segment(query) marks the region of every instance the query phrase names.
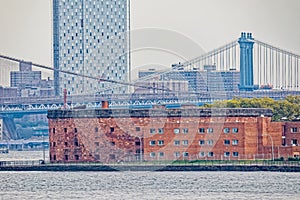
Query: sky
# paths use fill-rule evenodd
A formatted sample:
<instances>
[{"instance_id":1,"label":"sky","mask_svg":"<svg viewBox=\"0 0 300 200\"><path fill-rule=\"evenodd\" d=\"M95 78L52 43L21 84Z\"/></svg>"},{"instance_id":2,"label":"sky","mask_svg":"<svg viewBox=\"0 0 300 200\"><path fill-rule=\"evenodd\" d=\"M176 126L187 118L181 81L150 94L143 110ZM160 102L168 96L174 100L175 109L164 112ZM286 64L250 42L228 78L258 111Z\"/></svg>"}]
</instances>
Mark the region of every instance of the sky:
<instances>
[{"instance_id":1,"label":"sky","mask_svg":"<svg viewBox=\"0 0 300 200\"><path fill-rule=\"evenodd\" d=\"M138 41L147 40L154 42L153 46L167 51L147 52L146 47L143 51L143 56L136 50L132 57L132 65L139 66L146 65L150 63L159 64L166 66L183 57L190 58L201 55L202 51L208 51L219 47L237 39L242 31L252 32L254 37L262 41L293 52L300 55L300 0L131 0L131 29L133 33L132 41L135 45L134 50L144 47L139 45ZM52 9L50 0L0 0L0 54L20 58L24 60L46 65L51 66L53 57L52 54ZM174 46L162 46L154 41L160 41L167 42ZM173 53L175 52L176 56L168 56ZM163 37L158 39L161 32ZM148 38L149 34L154 36ZM181 51L176 52L179 48ZM150 33L154 30L154 34Z\"/></svg>"}]
</instances>

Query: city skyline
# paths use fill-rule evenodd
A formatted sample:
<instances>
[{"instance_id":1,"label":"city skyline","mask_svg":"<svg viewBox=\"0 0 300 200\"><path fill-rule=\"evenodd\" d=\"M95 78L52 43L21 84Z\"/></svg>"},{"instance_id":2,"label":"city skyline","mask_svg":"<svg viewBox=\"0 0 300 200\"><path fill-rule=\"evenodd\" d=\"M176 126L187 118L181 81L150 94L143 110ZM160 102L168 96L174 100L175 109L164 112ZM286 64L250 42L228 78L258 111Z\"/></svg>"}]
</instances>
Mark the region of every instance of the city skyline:
<instances>
[{"instance_id":1,"label":"city skyline","mask_svg":"<svg viewBox=\"0 0 300 200\"><path fill-rule=\"evenodd\" d=\"M189 38L206 51L211 50L238 38L241 31L248 31L252 32L254 37L299 54L300 52L300 28L296 26L300 13L296 11L300 7L300 2L296 0L285 1L281 0L274 1L268 0L264 1L254 0L249 5L247 1L230 0L225 2L220 0L206 1L193 0L185 1L175 1L166 0L162 1L152 0L131 0L131 30L139 30L145 28L154 27L160 29L170 30ZM1 23L4 31L0 32L1 53L30 61L47 65L52 65L52 51L51 47L52 37L52 14L50 1L28 0L24 1L12 0L0 0L1 5L0 12ZM177 58L158 58L141 59L141 56L133 56L132 66L139 66L151 63L158 63L164 66L169 66ZM190 57L200 55L200 54L196 53ZM155 15L152 14L155 9Z\"/></svg>"}]
</instances>

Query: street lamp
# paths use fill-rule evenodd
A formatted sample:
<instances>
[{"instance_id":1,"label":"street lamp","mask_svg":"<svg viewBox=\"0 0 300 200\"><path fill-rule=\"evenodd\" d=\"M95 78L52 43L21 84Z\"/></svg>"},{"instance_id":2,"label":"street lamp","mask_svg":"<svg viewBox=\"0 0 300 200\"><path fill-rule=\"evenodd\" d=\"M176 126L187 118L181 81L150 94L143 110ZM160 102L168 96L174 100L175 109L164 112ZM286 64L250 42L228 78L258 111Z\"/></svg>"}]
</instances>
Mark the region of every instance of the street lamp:
<instances>
[{"instance_id":1,"label":"street lamp","mask_svg":"<svg viewBox=\"0 0 300 200\"><path fill-rule=\"evenodd\" d=\"M267 133L263 134L263 136L268 136L270 138L272 146L272 159L274 162L274 146L273 139L271 135Z\"/></svg>"},{"instance_id":2,"label":"street lamp","mask_svg":"<svg viewBox=\"0 0 300 200\"><path fill-rule=\"evenodd\" d=\"M142 162L143 158L143 154L142 156L143 152L143 141L142 143L143 139L142 141L144 135L142 132L142 136L136 136L139 140L140 144L140 148L139 155L140 162Z\"/></svg>"},{"instance_id":3,"label":"street lamp","mask_svg":"<svg viewBox=\"0 0 300 200\"><path fill-rule=\"evenodd\" d=\"M143 147L142 143L142 139L143 138L139 137L140 143L140 162L142 162L142 151Z\"/></svg>"}]
</instances>

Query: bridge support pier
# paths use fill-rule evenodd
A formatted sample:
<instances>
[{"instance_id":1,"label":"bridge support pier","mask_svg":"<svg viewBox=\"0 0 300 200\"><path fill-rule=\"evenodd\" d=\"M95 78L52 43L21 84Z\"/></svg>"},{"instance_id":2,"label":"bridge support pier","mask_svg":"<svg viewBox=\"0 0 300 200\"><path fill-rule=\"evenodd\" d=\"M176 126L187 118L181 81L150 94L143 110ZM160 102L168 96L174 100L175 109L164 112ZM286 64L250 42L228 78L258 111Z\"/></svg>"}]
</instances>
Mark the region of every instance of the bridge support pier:
<instances>
[{"instance_id":1,"label":"bridge support pier","mask_svg":"<svg viewBox=\"0 0 300 200\"><path fill-rule=\"evenodd\" d=\"M238 42L240 45L240 79L239 90L242 91L252 91L255 89L259 89L254 84L253 60L253 50L254 40L252 37L252 33L243 33L245 32L241 33L241 37Z\"/></svg>"}]
</instances>

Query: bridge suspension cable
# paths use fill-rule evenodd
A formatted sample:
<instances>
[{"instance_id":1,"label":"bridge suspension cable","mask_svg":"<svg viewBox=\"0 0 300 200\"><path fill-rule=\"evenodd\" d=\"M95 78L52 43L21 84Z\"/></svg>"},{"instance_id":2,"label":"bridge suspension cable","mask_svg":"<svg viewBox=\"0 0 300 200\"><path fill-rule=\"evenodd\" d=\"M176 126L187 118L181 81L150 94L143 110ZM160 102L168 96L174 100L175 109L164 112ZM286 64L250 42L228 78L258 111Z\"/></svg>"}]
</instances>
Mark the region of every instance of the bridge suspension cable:
<instances>
[{"instance_id":1,"label":"bridge suspension cable","mask_svg":"<svg viewBox=\"0 0 300 200\"><path fill-rule=\"evenodd\" d=\"M299 75L300 77L299 71L300 72L299 68L300 56L294 53L271 45L267 43L263 42L259 40L255 40L256 47L255 50L256 52L254 60L255 64L254 68L255 78L255 82L260 85L272 85L275 89L294 90L299 90L300 80Z\"/></svg>"},{"instance_id":2,"label":"bridge suspension cable","mask_svg":"<svg viewBox=\"0 0 300 200\"><path fill-rule=\"evenodd\" d=\"M147 76L138 79L132 82L133 83L135 84L143 82L157 78L162 77L162 76L175 71L175 72L179 69L181 69L177 72L185 70L189 71L190 70L196 70L203 71L204 69L204 65L215 65L217 70L220 71L228 71L234 69L239 70L239 50L237 40L235 40L231 42L218 48L203 54L196 58L178 64L179 68L174 70L175 69L164 70L166 71L157 72ZM101 90L102 91L115 89L120 86L110 86L106 88ZM182 80L186 80L186 78L182 76Z\"/></svg>"},{"instance_id":3,"label":"bridge suspension cable","mask_svg":"<svg viewBox=\"0 0 300 200\"><path fill-rule=\"evenodd\" d=\"M237 40L235 40L227 44L202 55L189 61L187 61L181 64L184 68L186 68L190 67L190 69L195 68L202 70L204 69L203 66L206 65L216 65L218 71L219 70L229 70L229 69L234 67L235 68L239 67L237 61L238 57L238 50L237 46L238 46Z\"/></svg>"},{"instance_id":4,"label":"bridge suspension cable","mask_svg":"<svg viewBox=\"0 0 300 200\"><path fill-rule=\"evenodd\" d=\"M142 85L140 85L136 83L123 82L119 81L111 80L100 77L96 77L82 74L68 71L65 70L55 69L54 68L39 64L33 63L31 63L33 67L34 66L43 69L54 71L59 71L57 72L68 74L85 78L97 80L101 82L107 82L115 84L138 87L142 88L160 90L169 92L173 92L168 89L166 88L160 88L148 86ZM20 59L19 59L3 55L0 55L0 58L16 62L20 63L25 61Z\"/></svg>"}]
</instances>

